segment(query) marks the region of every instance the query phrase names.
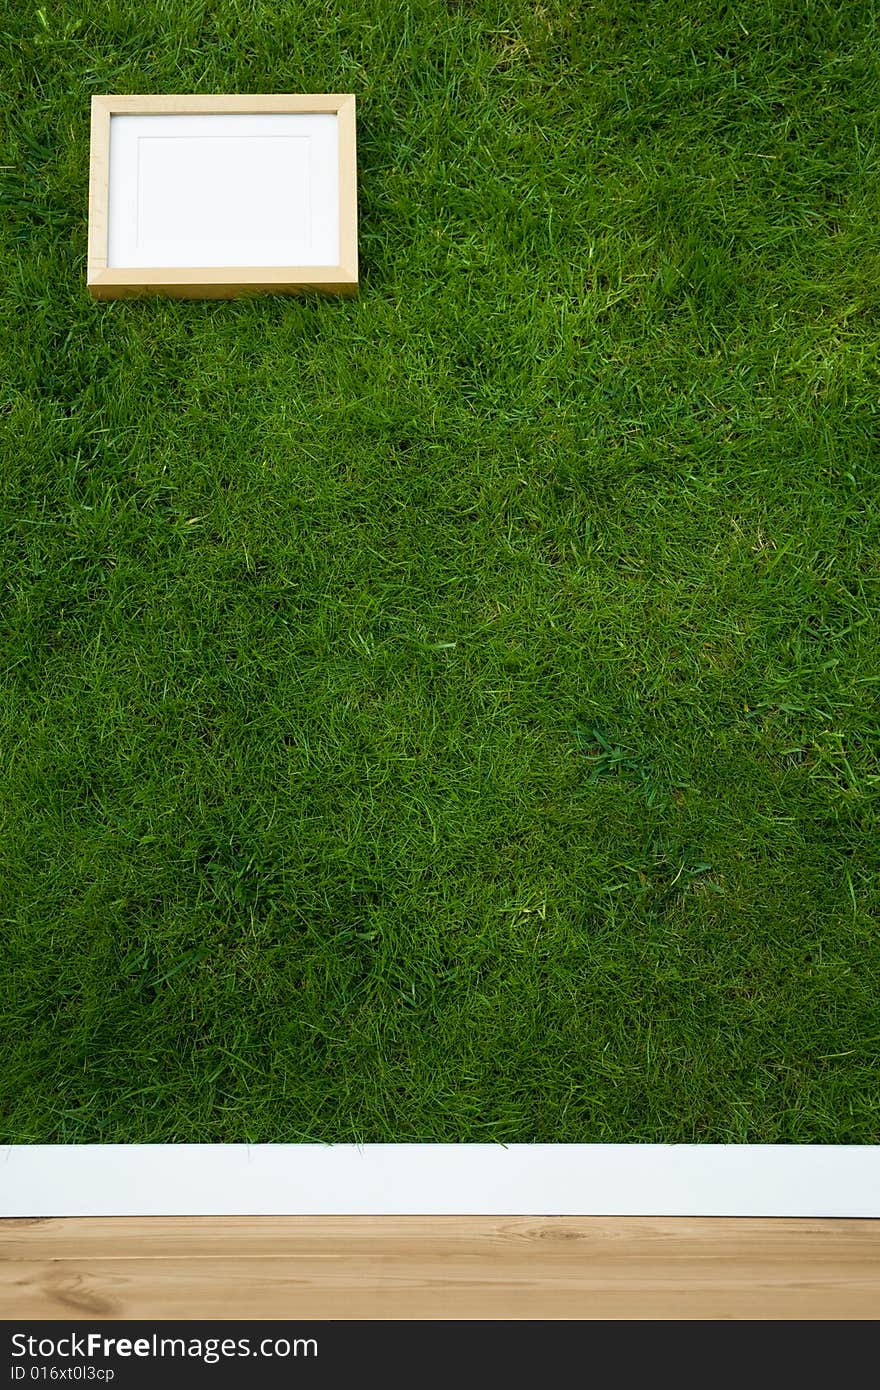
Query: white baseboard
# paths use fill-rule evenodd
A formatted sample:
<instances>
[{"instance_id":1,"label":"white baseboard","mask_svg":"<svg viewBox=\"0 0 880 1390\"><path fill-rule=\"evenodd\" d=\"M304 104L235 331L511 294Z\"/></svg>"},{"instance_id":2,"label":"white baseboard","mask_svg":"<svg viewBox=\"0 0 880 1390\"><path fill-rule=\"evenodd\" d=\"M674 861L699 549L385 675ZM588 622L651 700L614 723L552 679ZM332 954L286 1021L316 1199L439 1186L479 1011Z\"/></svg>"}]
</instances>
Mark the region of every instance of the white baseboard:
<instances>
[{"instance_id":1,"label":"white baseboard","mask_svg":"<svg viewBox=\"0 0 880 1390\"><path fill-rule=\"evenodd\" d=\"M880 1217L880 1146L768 1145L457 1144L283 1145L45 1145L0 1147L0 1216L293 1215L542 1215Z\"/></svg>"}]
</instances>

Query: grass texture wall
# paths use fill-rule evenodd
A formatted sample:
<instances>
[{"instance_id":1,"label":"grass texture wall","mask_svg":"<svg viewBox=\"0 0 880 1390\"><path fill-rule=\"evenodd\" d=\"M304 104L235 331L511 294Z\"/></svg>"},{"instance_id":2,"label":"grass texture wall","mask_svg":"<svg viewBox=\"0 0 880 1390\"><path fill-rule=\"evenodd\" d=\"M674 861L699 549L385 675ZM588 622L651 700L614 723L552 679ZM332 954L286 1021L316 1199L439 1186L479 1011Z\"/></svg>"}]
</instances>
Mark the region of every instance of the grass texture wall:
<instances>
[{"instance_id":1,"label":"grass texture wall","mask_svg":"<svg viewBox=\"0 0 880 1390\"><path fill-rule=\"evenodd\" d=\"M876 1141L878 1137L878 687L877 574L880 35L874 3L771 0L616 3L355 0L280 5L228 0L6 4L0 6L2 78L0 416L0 956L2 1141ZM89 97L95 92L353 91L358 95L362 287L357 303L271 297L227 303L92 303L85 288Z\"/></svg>"}]
</instances>

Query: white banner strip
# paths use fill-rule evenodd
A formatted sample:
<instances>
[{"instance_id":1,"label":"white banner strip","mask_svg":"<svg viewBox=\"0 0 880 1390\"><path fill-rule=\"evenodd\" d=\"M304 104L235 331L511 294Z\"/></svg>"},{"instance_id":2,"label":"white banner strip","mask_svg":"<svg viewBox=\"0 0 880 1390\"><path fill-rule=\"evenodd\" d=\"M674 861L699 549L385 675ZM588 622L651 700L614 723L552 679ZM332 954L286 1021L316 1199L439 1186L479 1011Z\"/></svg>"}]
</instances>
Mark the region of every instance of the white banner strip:
<instances>
[{"instance_id":1,"label":"white banner strip","mask_svg":"<svg viewBox=\"0 0 880 1390\"><path fill-rule=\"evenodd\" d=\"M536 1215L880 1217L880 1146L714 1145L467 1144L273 1145L15 1145L0 1149L0 1216L234 1215Z\"/></svg>"}]
</instances>

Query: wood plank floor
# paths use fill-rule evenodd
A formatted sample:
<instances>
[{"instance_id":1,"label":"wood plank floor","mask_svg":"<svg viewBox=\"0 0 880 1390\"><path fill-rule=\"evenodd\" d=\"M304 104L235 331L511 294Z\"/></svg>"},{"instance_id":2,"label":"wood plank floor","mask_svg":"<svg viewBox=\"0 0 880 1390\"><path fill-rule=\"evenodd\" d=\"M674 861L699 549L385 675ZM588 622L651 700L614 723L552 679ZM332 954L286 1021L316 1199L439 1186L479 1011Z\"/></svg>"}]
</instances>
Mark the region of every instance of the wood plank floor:
<instances>
[{"instance_id":1,"label":"wood plank floor","mask_svg":"<svg viewBox=\"0 0 880 1390\"><path fill-rule=\"evenodd\" d=\"M12 1219L0 1222L0 1316L6 1319L329 1318L752 1318L877 1318L880 1314L880 1221L840 1220L642 1218L316 1217L206 1218Z\"/></svg>"}]
</instances>

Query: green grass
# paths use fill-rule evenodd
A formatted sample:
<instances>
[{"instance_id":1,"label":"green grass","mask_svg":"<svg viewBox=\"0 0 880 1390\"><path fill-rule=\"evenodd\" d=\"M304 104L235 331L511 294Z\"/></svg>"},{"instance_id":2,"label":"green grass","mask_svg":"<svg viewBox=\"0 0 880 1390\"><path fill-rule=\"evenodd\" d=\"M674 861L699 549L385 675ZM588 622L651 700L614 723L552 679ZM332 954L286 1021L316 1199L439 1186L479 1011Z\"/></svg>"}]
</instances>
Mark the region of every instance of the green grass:
<instances>
[{"instance_id":1,"label":"green grass","mask_svg":"<svg viewBox=\"0 0 880 1390\"><path fill-rule=\"evenodd\" d=\"M880 25L872 0L623 3L348 0L277 5L235 0L5 4L0 12L3 84L0 816L1 1136L4 1141L877 1141L880 1137L880 940L878 936L878 438L880 387ZM359 301L91 302L84 288L89 96L95 92L354 90L359 99L362 290Z\"/></svg>"}]
</instances>

